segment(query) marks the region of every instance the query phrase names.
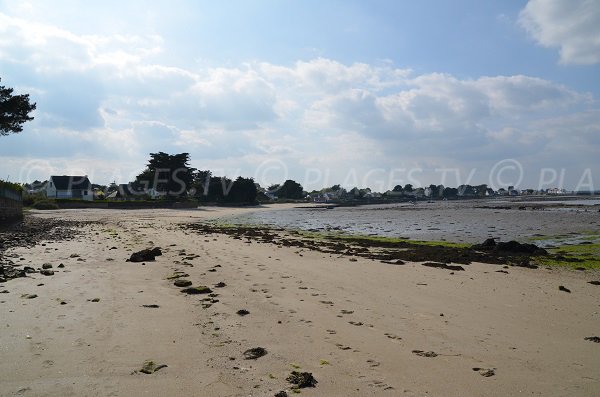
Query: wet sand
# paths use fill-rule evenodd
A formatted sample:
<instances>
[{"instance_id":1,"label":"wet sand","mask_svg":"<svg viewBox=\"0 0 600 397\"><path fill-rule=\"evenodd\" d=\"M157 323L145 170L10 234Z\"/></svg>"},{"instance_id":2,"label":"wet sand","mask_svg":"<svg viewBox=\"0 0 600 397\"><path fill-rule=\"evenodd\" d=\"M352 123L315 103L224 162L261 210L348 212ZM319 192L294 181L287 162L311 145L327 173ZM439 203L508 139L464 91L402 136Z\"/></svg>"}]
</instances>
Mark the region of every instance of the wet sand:
<instances>
[{"instance_id":1,"label":"wet sand","mask_svg":"<svg viewBox=\"0 0 600 397\"><path fill-rule=\"evenodd\" d=\"M339 207L334 209L296 208L286 209L282 211L267 211L243 214L233 218L245 223L258 224L269 224L282 227L320 232L337 231L353 234L409 238L419 240L479 243L486 238L492 238L525 242L532 237L561 235L567 233L600 232L600 205L582 206L559 206L555 204L542 204L523 201L493 200L469 200L421 202L416 205L400 204L369 205L353 207Z\"/></svg>"},{"instance_id":2,"label":"wet sand","mask_svg":"<svg viewBox=\"0 0 600 397\"><path fill-rule=\"evenodd\" d=\"M132 211L100 210L36 212L35 216L92 221L75 240L11 250L12 260L40 269L45 262L53 265L54 276L36 273L0 284L0 303L0 396L134 396L151 395L272 396L283 389L293 396L287 377L292 370L311 372L318 381L317 387L302 389L302 396L495 396L518 395L563 396L597 396L600 392L600 344L583 338L600 334L600 287L588 282L600 279L598 271L579 272L568 269L503 269L493 265L473 263L458 273L411 263L399 267L363 258L353 258L217 235L200 235L176 225L237 214L250 209ZM215 295L186 295L166 277L179 270L196 286L209 286ZM125 261L136 250L159 246L164 254L145 264ZM263 346L268 354L255 360L244 360L244 350ZM152 374L139 373L145 360L168 365ZM236 314L241 308L250 312L244 316ZM418 355L415 351L437 353Z\"/></svg>"}]
</instances>

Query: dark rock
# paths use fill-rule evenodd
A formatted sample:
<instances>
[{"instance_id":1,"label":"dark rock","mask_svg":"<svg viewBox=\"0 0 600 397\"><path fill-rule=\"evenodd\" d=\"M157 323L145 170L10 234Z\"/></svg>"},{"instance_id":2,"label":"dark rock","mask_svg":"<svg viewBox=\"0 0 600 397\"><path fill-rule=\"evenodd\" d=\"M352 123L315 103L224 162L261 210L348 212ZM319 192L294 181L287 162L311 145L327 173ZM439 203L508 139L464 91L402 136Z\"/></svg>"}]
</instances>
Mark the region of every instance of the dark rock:
<instances>
[{"instance_id":1,"label":"dark rock","mask_svg":"<svg viewBox=\"0 0 600 397\"><path fill-rule=\"evenodd\" d=\"M205 286L200 286L196 287L192 287L183 289L180 291L187 294L208 294L212 292L213 291L209 288Z\"/></svg>"},{"instance_id":2,"label":"dark rock","mask_svg":"<svg viewBox=\"0 0 600 397\"><path fill-rule=\"evenodd\" d=\"M413 353L419 356L424 357L433 358L438 356L438 354L432 351L413 350L412 353Z\"/></svg>"},{"instance_id":3,"label":"dark rock","mask_svg":"<svg viewBox=\"0 0 600 397\"><path fill-rule=\"evenodd\" d=\"M154 261L156 256L161 256L162 252L160 248L158 247L154 247L156 248L149 249L145 249L134 253L130 256L129 261L133 262L137 262Z\"/></svg>"},{"instance_id":4,"label":"dark rock","mask_svg":"<svg viewBox=\"0 0 600 397\"><path fill-rule=\"evenodd\" d=\"M594 285L598 285L596 286L600 285L600 281L594 280L593 281L589 281L588 283Z\"/></svg>"},{"instance_id":5,"label":"dark rock","mask_svg":"<svg viewBox=\"0 0 600 397\"><path fill-rule=\"evenodd\" d=\"M166 364L156 364L154 361L150 360L146 360L143 364L142 368L138 371L145 374L151 374L163 368L168 367Z\"/></svg>"},{"instance_id":6,"label":"dark rock","mask_svg":"<svg viewBox=\"0 0 600 397\"><path fill-rule=\"evenodd\" d=\"M49 263L45 263L42 265L42 269L52 269L53 267L53 265Z\"/></svg>"},{"instance_id":7,"label":"dark rock","mask_svg":"<svg viewBox=\"0 0 600 397\"><path fill-rule=\"evenodd\" d=\"M561 291L569 293L571 293L571 291L567 288L566 287L561 285L558 289Z\"/></svg>"},{"instance_id":8,"label":"dark rock","mask_svg":"<svg viewBox=\"0 0 600 397\"><path fill-rule=\"evenodd\" d=\"M24 272L27 273L36 273L36 270L34 268L27 266L26 265L23 269Z\"/></svg>"},{"instance_id":9,"label":"dark rock","mask_svg":"<svg viewBox=\"0 0 600 397\"><path fill-rule=\"evenodd\" d=\"M288 397L288 396L287 392L284 391L280 391L278 392L273 396L276 397Z\"/></svg>"},{"instance_id":10,"label":"dark rock","mask_svg":"<svg viewBox=\"0 0 600 397\"><path fill-rule=\"evenodd\" d=\"M535 255L547 254L546 250L537 246L534 244L521 243L514 241L503 242L497 243L495 249L501 252L515 253L530 254L537 254Z\"/></svg>"},{"instance_id":11,"label":"dark rock","mask_svg":"<svg viewBox=\"0 0 600 397\"><path fill-rule=\"evenodd\" d=\"M236 312L236 313L241 316L245 316L251 313L247 310L245 309L241 309Z\"/></svg>"},{"instance_id":12,"label":"dark rock","mask_svg":"<svg viewBox=\"0 0 600 397\"><path fill-rule=\"evenodd\" d=\"M477 368L472 368L473 371L479 372L480 375L486 377L490 377L495 375L495 369L491 369L479 368L475 367Z\"/></svg>"},{"instance_id":13,"label":"dark rock","mask_svg":"<svg viewBox=\"0 0 600 397\"><path fill-rule=\"evenodd\" d=\"M227 283L221 282L218 283L213 286L216 288L223 288L227 285L225 284Z\"/></svg>"},{"instance_id":14,"label":"dark rock","mask_svg":"<svg viewBox=\"0 0 600 397\"><path fill-rule=\"evenodd\" d=\"M142 307L149 308L159 308L160 306L156 304L145 304L141 306L144 306Z\"/></svg>"},{"instance_id":15,"label":"dark rock","mask_svg":"<svg viewBox=\"0 0 600 397\"><path fill-rule=\"evenodd\" d=\"M496 246L496 243L494 238L487 238L481 245L480 243L480 247L488 248L492 248Z\"/></svg>"},{"instance_id":16,"label":"dark rock","mask_svg":"<svg viewBox=\"0 0 600 397\"><path fill-rule=\"evenodd\" d=\"M192 283L190 280L184 279L178 279L174 282L174 286L183 288L184 287L188 287L192 285Z\"/></svg>"},{"instance_id":17,"label":"dark rock","mask_svg":"<svg viewBox=\"0 0 600 397\"><path fill-rule=\"evenodd\" d=\"M506 242L497 242L492 238L486 240L481 244L476 244L471 247L476 250L487 251L493 251L508 254L520 254L539 255L543 255L548 254L546 250L535 245L536 244L520 243L513 240Z\"/></svg>"},{"instance_id":18,"label":"dark rock","mask_svg":"<svg viewBox=\"0 0 600 397\"><path fill-rule=\"evenodd\" d=\"M243 354L246 360L254 359L252 360L257 359L266 355L268 351L264 348L260 347L256 347L246 350Z\"/></svg>"},{"instance_id":19,"label":"dark rock","mask_svg":"<svg viewBox=\"0 0 600 397\"><path fill-rule=\"evenodd\" d=\"M298 388L315 387L318 382L313 376L312 373L304 372L292 371L286 379L289 382L297 386Z\"/></svg>"},{"instance_id":20,"label":"dark rock","mask_svg":"<svg viewBox=\"0 0 600 397\"><path fill-rule=\"evenodd\" d=\"M60 263L62 264L60 264L56 267L60 268L64 268L65 267L64 264Z\"/></svg>"},{"instance_id":21,"label":"dark rock","mask_svg":"<svg viewBox=\"0 0 600 397\"><path fill-rule=\"evenodd\" d=\"M46 270L41 270L40 273L41 274L45 276L50 276L54 275L54 271L53 270L45 269Z\"/></svg>"},{"instance_id":22,"label":"dark rock","mask_svg":"<svg viewBox=\"0 0 600 397\"><path fill-rule=\"evenodd\" d=\"M600 343L600 337L598 336L593 336L589 337L585 337L584 340L591 341L596 343Z\"/></svg>"},{"instance_id":23,"label":"dark rock","mask_svg":"<svg viewBox=\"0 0 600 397\"><path fill-rule=\"evenodd\" d=\"M443 263L431 262L427 262L422 264L424 266L428 267L439 268L456 271L462 271L466 270L461 266L457 265L450 265Z\"/></svg>"}]
</instances>

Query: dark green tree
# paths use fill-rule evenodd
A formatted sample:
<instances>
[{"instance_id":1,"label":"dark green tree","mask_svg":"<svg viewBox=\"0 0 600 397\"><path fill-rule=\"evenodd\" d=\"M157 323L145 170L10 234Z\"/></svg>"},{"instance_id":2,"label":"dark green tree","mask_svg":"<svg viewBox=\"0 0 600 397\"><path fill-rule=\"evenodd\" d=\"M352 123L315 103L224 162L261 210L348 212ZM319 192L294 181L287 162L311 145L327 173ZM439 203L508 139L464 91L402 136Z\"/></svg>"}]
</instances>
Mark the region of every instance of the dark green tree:
<instances>
[{"instance_id":1,"label":"dark green tree","mask_svg":"<svg viewBox=\"0 0 600 397\"><path fill-rule=\"evenodd\" d=\"M208 180L208 187L204 186L204 190L196 193L201 201L206 202L221 202L226 201L226 197L230 192L233 187L233 181L226 177L209 176Z\"/></svg>"},{"instance_id":2,"label":"dark green tree","mask_svg":"<svg viewBox=\"0 0 600 397\"><path fill-rule=\"evenodd\" d=\"M477 195L481 197L485 197L488 189L487 184L483 184L475 187L475 189L477 193Z\"/></svg>"},{"instance_id":3,"label":"dark green tree","mask_svg":"<svg viewBox=\"0 0 600 397\"><path fill-rule=\"evenodd\" d=\"M257 196L258 193L257 188L252 178L244 178L240 176L233 183L227 195L225 195L224 200L226 202L232 203L236 203L255 204Z\"/></svg>"},{"instance_id":4,"label":"dark green tree","mask_svg":"<svg viewBox=\"0 0 600 397\"><path fill-rule=\"evenodd\" d=\"M442 193L440 190L440 186L437 186L433 184L429 185L431 192L430 198L436 198L440 197Z\"/></svg>"},{"instance_id":5,"label":"dark green tree","mask_svg":"<svg viewBox=\"0 0 600 397\"><path fill-rule=\"evenodd\" d=\"M280 198L295 199L300 199L304 198L303 187L298 183L292 180L287 180L277 189L276 193Z\"/></svg>"},{"instance_id":6,"label":"dark green tree","mask_svg":"<svg viewBox=\"0 0 600 397\"><path fill-rule=\"evenodd\" d=\"M458 189L454 188L446 187L443 191L443 197L446 198L456 198L458 194Z\"/></svg>"},{"instance_id":7,"label":"dark green tree","mask_svg":"<svg viewBox=\"0 0 600 397\"><path fill-rule=\"evenodd\" d=\"M476 194L476 189L472 186L468 184L466 185L462 185L458 186L457 191L458 189L458 195L463 196L475 196Z\"/></svg>"},{"instance_id":8,"label":"dark green tree","mask_svg":"<svg viewBox=\"0 0 600 397\"><path fill-rule=\"evenodd\" d=\"M33 120L33 117L29 116L30 113L36 109L36 103L30 103L28 94L18 95L12 95L14 89L3 86L0 86L0 136L5 136L14 133L18 133L22 131L22 126L25 122Z\"/></svg>"},{"instance_id":9,"label":"dark green tree","mask_svg":"<svg viewBox=\"0 0 600 397\"><path fill-rule=\"evenodd\" d=\"M209 188L212 175L212 172L209 170L200 170L194 173L193 188L195 192L195 196L199 198L208 195Z\"/></svg>"},{"instance_id":10,"label":"dark green tree","mask_svg":"<svg viewBox=\"0 0 600 397\"><path fill-rule=\"evenodd\" d=\"M173 198L186 196L188 190L193 186L195 169L189 166L190 157L188 153L184 153L172 155L162 152L149 154L151 157L146 168L136 179L136 184L147 189L154 188L157 192L165 194L169 198Z\"/></svg>"}]
</instances>

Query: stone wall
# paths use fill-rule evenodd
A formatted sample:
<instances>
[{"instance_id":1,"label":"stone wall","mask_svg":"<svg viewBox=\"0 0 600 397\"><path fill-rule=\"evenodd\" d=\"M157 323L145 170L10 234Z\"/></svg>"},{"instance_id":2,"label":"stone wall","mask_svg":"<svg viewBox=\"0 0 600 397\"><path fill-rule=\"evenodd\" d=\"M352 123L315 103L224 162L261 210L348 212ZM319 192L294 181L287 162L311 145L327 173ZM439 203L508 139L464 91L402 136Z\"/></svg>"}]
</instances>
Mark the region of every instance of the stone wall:
<instances>
[{"instance_id":1,"label":"stone wall","mask_svg":"<svg viewBox=\"0 0 600 397\"><path fill-rule=\"evenodd\" d=\"M22 201L15 200L4 197L0 197L0 224L7 224L13 222L22 218Z\"/></svg>"}]
</instances>

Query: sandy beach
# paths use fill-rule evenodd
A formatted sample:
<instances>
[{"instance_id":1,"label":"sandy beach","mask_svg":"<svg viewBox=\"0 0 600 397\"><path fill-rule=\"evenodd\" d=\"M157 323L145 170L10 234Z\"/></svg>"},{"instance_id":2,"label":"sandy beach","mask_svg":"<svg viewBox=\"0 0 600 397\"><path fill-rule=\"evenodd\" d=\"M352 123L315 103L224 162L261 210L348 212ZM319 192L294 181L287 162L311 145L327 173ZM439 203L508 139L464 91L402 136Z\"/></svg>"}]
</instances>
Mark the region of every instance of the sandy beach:
<instances>
[{"instance_id":1,"label":"sandy beach","mask_svg":"<svg viewBox=\"0 0 600 397\"><path fill-rule=\"evenodd\" d=\"M212 208L195 210L69 210L32 212L31 216L89 222L74 240L52 242L7 251L11 259L36 269L51 263L54 275L32 274L0 284L0 318L0 396L273 396L281 390L295 396L287 377L293 370L311 372L318 384L298 391L308 396L600 396L600 344L583 338L600 334L600 286L588 283L600 279L599 272L543 267L532 269L474 263L459 272L421 266L418 262L397 266L367 259L336 255L213 234L201 235L178 225L256 210ZM184 273L193 286L208 286L212 294L187 295L168 277ZM159 246L163 253L151 262L126 262L134 251ZM146 359L167 366L149 375L139 372ZM245 350L262 346L268 354L256 359L245 359Z\"/></svg>"}]
</instances>

